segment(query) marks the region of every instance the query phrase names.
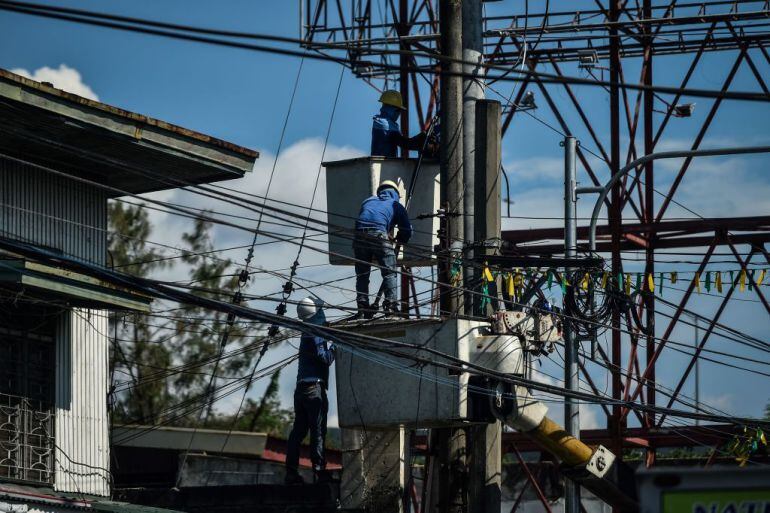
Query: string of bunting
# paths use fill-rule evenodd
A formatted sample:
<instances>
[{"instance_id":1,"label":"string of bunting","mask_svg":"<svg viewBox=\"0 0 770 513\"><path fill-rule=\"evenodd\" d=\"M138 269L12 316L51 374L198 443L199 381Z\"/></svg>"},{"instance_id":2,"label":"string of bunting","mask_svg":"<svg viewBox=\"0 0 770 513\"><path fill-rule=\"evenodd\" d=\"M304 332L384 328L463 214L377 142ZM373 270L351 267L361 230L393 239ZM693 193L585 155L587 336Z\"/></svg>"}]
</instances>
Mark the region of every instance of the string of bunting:
<instances>
[{"instance_id":1,"label":"string of bunting","mask_svg":"<svg viewBox=\"0 0 770 513\"><path fill-rule=\"evenodd\" d=\"M662 294L666 283L673 285L681 282L687 285L692 284L696 293L700 294L704 289L707 294L715 291L720 294L729 286L735 286L740 292L751 291L755 286L770 285L767 269L742 269L738 270L723 270L699 272L695 271L680 272L676 271L653 273L620 273L614 278L606 271L585 272L582 277L575 279L577 288L586 290L598 283L604 290L612 283L620 285L627 295L634 290ZM488 283L494 282L498 277L502 277L502 285L510 297L518 297L526 284L537 278L545 276L549 290L556 284L560 286L562 293L566 293L570 283L565 275L552 269L542 271L538 269L520 268L509 270L494 270L485 264L482 275L482 293L486 296L488 292ZM693 276L686 278L682 277L683 274ZM454 263L459 269L459 263Z\"/></svg>"}]
</instances>

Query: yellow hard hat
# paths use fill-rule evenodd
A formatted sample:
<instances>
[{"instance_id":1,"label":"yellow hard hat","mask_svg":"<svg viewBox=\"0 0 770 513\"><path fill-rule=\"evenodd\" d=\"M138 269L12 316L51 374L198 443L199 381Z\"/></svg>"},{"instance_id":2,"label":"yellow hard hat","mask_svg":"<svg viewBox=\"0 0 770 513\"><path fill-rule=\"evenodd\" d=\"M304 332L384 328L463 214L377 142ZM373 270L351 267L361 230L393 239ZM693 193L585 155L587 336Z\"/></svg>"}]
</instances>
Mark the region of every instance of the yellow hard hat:
<instances>
[{"instance_id":1,"label":"yellow hard hat","mask_svg":"<svg viewBox=\"0 0 770 513\"><path fill-rule=\"evenodd\" d=\"M402 110L405 110L401 93L396 90L385 90L381 95L379 101L384 104L393 106Z\"/></svg>"},{"instance_id":2,"label":"yellow hard hat","mask_svg":"<svg viewBox=\"0 0 770 513\"><path fill-rule=\"evenodd\" d=\"M399 188L396 182L395 182L391 180L385 180L383 181L382 181L377 189L378 193L384 189L387 188L393 188L397 193L399 192Z\"/></svg>"}]
</instances>

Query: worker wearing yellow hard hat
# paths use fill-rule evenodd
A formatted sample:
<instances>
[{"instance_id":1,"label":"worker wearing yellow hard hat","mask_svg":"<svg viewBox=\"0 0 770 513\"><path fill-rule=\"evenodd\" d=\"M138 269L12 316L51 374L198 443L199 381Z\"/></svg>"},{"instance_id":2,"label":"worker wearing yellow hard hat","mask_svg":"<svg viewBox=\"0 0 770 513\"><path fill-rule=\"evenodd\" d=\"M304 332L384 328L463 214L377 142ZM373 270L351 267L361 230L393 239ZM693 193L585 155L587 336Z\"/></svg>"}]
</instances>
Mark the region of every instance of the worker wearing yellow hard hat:
<instances>
[{"instance_id":1,"label":"worker wearing yellow hard hat","mask_svg":"<svg viewBox=\"0 0 770 513\"><path fill-rule=\"evenodd\" d=\"M371 151L371 155L381 156L393 158L398 157L398 148L400 147L406 150L419 150L424 146L425 136L423 132L411 138L402 135L398 120L402 113L406 111L401 93L396 90L384 90L381 95L379 100L382 105L380 111L373 119Z\"/></svg>"}]
</instances>

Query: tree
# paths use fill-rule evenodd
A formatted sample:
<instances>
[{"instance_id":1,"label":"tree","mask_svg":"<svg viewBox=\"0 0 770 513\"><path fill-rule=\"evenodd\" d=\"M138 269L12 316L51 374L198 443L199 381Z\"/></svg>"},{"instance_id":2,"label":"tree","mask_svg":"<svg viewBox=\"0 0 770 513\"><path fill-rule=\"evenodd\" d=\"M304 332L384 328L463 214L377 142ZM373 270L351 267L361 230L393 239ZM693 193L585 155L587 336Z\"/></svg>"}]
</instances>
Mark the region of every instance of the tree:
<instances>
[{"instance_id":1,"label":"tree","mask_svg":"<svg viewBox=\"0 0 770 513\"><path fill-rule=\"evenodd\" d=\"M229 319L227 314L189 305L181 305L176 324L179 335L176 339L176 355L186 364L198 366L196 372L178 374L173 382L178 397L191 400L197 398L207 401L206 417L210 419L219 385L229 391L237 386L230 382L246 373L254 352L249 352L218 358L222 351L234 351L242 348L246 341L246 333L258 327L252 323ZM203 257L214 249L210 234L211 225L206 221L197 219L192 232L183 234L182 238L188 252L182 257L182 261L190 267L190 283L197 295L229 303L238 289L238 278L229 259L215 259Z\"/></svg>"},{"instance_id":2,"label":"tree","mask_svg":"<svg viewBox=\"0 0 770 513\"><path fill-rule=\"evenodd\" d=\"M278 397L278 373L274 374L265 393L259 402L247 400L241 417L214 413L215 398L231 392L241 394L256 351L241 351L252 337L265 335L261 325L231 318L222 313L188 305L167 305L155 300L152 314L115 314L111 320L110 331L113 338L111 357L113 384L127 381L131 386L115 397L114 419L121 423L196 425L202 405L209 423L228 427L235 423L237 428L282 433L288 424L290 412L281 409ZM189 284L197 295L230 303L238 288L238 278L231 260L210 256L214 251L210 223L197 219L191 231L181 236L185 247L181 257L172 259L146 242L152 236L152 226L144 209L113 201L108 208L110 232L108 237L111 265L117 270L141 277L172 268L171 262L180 262L188 268ZM168 316L160 315L160 309L175 307Z\"/></svg>"},{"instance_id":3,"label":"tree","mask_svg":"<svg viewBox=\"0 0 770 513\"><path fill-rule=\"evenodd\" d=\"M110 359L110 368L114 386L117 380L116 374L129 378L132 385L128 392L115 397L115 421L144 424L158 422L161 414L170 404L170 394L166 381L151 378L171 365L171 355L168 347L156 342L161 328L154 326L149 316L139 313L113 313L110 318L110 332L113 338ZM163 253L149 247L146 241L151 234L152 228L145 210L118 202L109 202L108 207L109 231L108 235L109 263L114 269L139 277L146 277L154 271L169 267Z\"/></svg>"}]
</instances>

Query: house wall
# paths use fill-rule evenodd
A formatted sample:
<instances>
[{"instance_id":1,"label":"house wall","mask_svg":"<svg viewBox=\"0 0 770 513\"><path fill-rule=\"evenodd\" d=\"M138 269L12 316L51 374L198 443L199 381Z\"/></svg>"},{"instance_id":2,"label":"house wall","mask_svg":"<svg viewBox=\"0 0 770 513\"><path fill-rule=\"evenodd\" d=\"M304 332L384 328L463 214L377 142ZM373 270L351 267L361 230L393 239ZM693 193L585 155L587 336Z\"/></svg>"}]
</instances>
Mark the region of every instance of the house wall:
<instances>
[{"instance_id":1,"label":"house wall","mask_svg":"<svg viewBox=\"0 0 770 513\"><path fill-rule=\"evenodd\" d=\"M107 252L107 196L102 190L67 178L51 174L37 168L0 158L0 236L37 244L89 262L105 265Z\"/></svg>"},{"instance_id":2,"label":"house wall","mask_svg":"<svg viewBox=\"0 0 770 513\"><path fill-rule=\"evenodd\" d=\"M107 496L110 492L110 477L109 472L110 458L107 396L109 389L108 362L108 317L106 311L79 309L73 309L62 313L57 331L56 346L55 443L55 490L60 491Z\"/></svg>"}]
</instances>

